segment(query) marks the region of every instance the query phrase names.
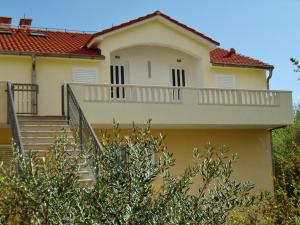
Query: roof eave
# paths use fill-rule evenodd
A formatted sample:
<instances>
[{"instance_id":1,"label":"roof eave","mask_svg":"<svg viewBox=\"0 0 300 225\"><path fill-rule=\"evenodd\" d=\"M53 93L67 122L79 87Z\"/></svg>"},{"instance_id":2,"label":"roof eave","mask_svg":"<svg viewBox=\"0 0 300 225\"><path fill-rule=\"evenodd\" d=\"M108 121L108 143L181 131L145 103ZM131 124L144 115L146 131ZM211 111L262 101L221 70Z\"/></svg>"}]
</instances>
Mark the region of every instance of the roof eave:
<instances>
[{"instance_id":1,"label":"roof eave","mask_svg":"<svg viewBox=\"0 0 300 225\"><path fill-rule=\"evenodd\" d=\"M0 55L7 55L26 56L32 56L32 55L44 57L51 57L64 58L68 58L87 59L95 59L101 60L105 59L105 56L101 55L97 56L87 55L78 54L62 53L50 53L38 52L34 52L10 51L0 51Z\"/></svg>"},{"instance_id":2,"label":"roof eave","mask_svg":"<svg viewBox=\"0 0 300 225\"><path fill-rule=\"evenodd\" d=\"M272 69L273 71L274 67L273 65L268 65L264 66L260 65L248 65L244 64L246 65L237 64L221 63L215 63L211 62L213 66L228 67L232 67L247 68L263 69L268 69L268 70Z\"/></svg>"}]
</instances>

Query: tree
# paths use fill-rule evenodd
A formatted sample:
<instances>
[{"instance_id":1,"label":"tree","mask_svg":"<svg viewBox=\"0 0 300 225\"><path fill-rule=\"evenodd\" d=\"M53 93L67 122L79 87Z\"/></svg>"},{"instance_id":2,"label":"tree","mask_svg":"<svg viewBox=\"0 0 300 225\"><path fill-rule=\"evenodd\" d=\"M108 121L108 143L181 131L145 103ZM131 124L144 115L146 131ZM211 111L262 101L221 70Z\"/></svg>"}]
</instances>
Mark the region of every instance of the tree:
<instances>
[{"instance_id":1,"label":"tree","mask_svg":"<svg viewBox=\"0 0 300 225\"><path fill-rule=\"evenodd\" d=\"M290 60L293 64L295 67L295 72L300 72L300 64L298 60L294 58L290 58Z\"/></svg>"},{"instance_id":2,"label":"tree","mask_svg":"<svg viewBox=\"0 0 300 225\"><path fill-rule=\"evenodd\" d=\"M2 168L0 176L4 177L0 183L0 215L4 224L17 219L20 224L157 224L224 224L232 211L240 207L248 206L253 200L249 193L253 186L247 182L238 182L231 179L232 166L236 159L236 155L228 156L228 152L224 147L217 149L209 145L206 149L206 153L197 149L193 150L194 163L183 171L182 175L176 175L171 172L175 162L172 155L163 144L163 135L152 136L149 125L143 129L133 128L131 133L127 136L121 136L117 125L114 129L113 136L104 132L101 138L104 152L96 157L97 163L100 169L100 174L92 185L86 186L79 185L77 173L80 156L70 160L66 151L69 144L65 136L57 139L46 160L40 160L32 153L22 162L15 152L15 158L10 169ZM190 194L191 185L195 179L201 179L197 194ZM153 182L157 179L162 179L161 184L155 188ZM82 155L88 155L91 149ZM152 160L155 153L156 160Z\"/></svg>"}]
</instances>

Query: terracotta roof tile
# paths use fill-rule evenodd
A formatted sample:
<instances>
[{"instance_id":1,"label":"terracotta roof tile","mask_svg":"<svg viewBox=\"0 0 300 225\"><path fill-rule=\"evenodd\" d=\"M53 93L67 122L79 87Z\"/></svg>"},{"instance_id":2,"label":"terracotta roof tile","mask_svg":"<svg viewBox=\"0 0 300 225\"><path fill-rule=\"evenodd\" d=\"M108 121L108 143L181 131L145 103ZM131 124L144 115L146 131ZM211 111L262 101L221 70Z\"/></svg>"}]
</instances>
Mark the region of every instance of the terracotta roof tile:
<instances>
[{"instance_id":1,"label":"terracotta roof tile","mask_svg":"<svg viewBox=\"0 0 300 225\"><path fill-rule=\"evenodd\" d=\"M27 53L32 53L51 54L75 56L88 57L101 57L101 52L97 49L92 49L82 48L91 36L91 34L56 31L44 30L35 30L31 29L27 30L14 28L9 28L12 34L0 34L0 52L14 52L26 54ZM36 32L41 33L47 35L44 37L32 36L29 32ZM7 28L4 29L7 30Z\"/></svg>"},{"instance_id":2,"label":"terracotta roof tile","mask_svg":"<svg viewBox=\"0 0 300 225\"><path fill-rule=\"evenodd\" d=\"M234 49L229 50L229 51L224 49L218 48L216 48L210 52L210 62L216 65L232 66L245 67L250 67L257 68L270 69L275 68L271 65L263 62L259 60L255 59L239 54L236 53Z\"/></svg>"}]
</instances>

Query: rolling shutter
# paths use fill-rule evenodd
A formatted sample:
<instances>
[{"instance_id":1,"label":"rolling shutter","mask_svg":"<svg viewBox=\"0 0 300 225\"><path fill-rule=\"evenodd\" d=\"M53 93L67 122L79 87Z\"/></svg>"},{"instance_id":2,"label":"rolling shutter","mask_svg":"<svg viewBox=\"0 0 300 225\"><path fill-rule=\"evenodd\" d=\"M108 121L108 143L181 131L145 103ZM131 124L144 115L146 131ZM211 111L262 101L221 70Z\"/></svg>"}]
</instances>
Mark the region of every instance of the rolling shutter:
<instances>
[{"instance_id":1,"label":"rolling shutter","mask_svg":"<svg viewBox=\"0 0 300 225\"><path fill-rule=\"evenodd\" d=\"M216 87L222 89L234 89L235 87L235 76L233 75L216 75L215 78L216 83Z\"/></svg>"},{"instance_id":2,"label":"rolling shutter","mask_svg":"<svg viewBox=\"0 0 300 225\"><path fill-rule=\"evenodd\" d=\"M77 67L72 69L72 81L75 83L98 83L98 70L95 68L81 68Z\"/></svg>"}]
</instances>

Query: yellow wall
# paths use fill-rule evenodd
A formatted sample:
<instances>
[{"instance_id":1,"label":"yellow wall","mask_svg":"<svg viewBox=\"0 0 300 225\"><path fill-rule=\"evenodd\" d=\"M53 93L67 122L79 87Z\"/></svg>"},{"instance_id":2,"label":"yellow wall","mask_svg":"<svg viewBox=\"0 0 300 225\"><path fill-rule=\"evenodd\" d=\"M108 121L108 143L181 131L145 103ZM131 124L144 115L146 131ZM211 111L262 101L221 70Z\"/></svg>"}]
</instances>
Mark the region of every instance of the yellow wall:
<instances>
[{"instance_id":1,"label":"yellow wall","mask_svg":"<svg viewBox=\"0 0 300 225\"><path fill-rule=\"evenodd\" d=\"M103 77L101 69L101 64L100 60L69 59L51 58L41 57L37 59L37 67L36 65L37 73L37 82L39 85L39 115L61 115L61 85L65 83L72 82L72 67L91 67L96 68L100 71L99 78L100 76L99 82Z\"/></svg>"},{"instance_id":2,"label":"yellow wall","mask_svg":"<svg viewBox=\"0 0 300 225\"><path fill-rule=\"evenodd\" d=\"M172 152L176 161L176 166L171 170L175 174L181 174L186 167L192 163L192 152L195 147L205 151L204 147L209 143L216 147L227 146L230 150L230 154L237 153L239 158L237 162L234 166L234 171L233 178L239 181L249 181L255 185L254 193L257 193L264 190L273 191L272 157L271 152L270 135L269 131L263 130L240 129L230 130L224 129L220 130L205 129L207 130L199 129L152 129L153 134L157 135L161 133L167 136L163 144L168 147L168 151ZM197 184L201 183L199 177L193 186L193 191L196 191ZM122 134L128 134L129 130L122 130ZM100 129L96 129L96 133L100 134Z\"/></svg>"},{"instance_id":3,"label":"yellow wall","mask_svg":"<svg viewBox=\"0 0 300 225\"><path fill-rule=\"evenodd\" d=\"M10 144L11 142L11 137L9 128L0 128L0 145L3 144Z\"/></svg>"},{"instance_id":4,"label":"yellow wall","mask_svg":"<svg viewBox=\"0 0 300 225\"><path fill-rule=\"evenodd\" d=\"M236 86L237 89L241 89L260 90L266 90L267 88L266 75L266 71L263 69L246 68L226 67L216 66L212 66L210 70L210 74L211 74L206 81L206 85L209 87L216 87L215 79L215 75L233 75L235 76Z\"/></svg>"},{"instance_id":5,"label":"yellow wall","mask_svg":"<svg viewBox=\"0 0 300 225\"><path fill-rule=\"evenodd\" d=\"M8 81L22 83L31 83L31 65L32 67L31 61L31 57L29 56L18 56L0 55L0 81Z\"/></svg>"}]
</instances>

